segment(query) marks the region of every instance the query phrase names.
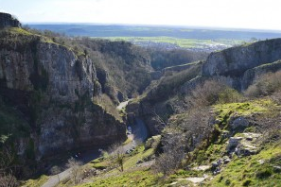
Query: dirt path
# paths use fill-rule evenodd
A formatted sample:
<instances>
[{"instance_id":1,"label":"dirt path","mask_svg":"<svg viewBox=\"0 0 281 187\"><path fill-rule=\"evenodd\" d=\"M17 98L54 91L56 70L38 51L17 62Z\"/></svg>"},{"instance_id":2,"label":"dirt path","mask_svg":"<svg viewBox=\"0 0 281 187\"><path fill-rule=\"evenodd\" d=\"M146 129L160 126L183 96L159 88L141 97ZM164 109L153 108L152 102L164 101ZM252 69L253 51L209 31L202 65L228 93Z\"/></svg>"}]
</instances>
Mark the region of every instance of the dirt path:
<instances>
[{"instance_id":1,"label":"dirt path","mask_svg":"<svg viewBox=\"0 0 281 187\"><path fill-rule=\"evenodd\" d=\"M53 176L50 177L46 183L41 186L43 187L52 187L56 186L59 182L69 177L70 175L71 168L70 170L70 168L62 172L57 175Z\"/></svg>"}]
</instances>

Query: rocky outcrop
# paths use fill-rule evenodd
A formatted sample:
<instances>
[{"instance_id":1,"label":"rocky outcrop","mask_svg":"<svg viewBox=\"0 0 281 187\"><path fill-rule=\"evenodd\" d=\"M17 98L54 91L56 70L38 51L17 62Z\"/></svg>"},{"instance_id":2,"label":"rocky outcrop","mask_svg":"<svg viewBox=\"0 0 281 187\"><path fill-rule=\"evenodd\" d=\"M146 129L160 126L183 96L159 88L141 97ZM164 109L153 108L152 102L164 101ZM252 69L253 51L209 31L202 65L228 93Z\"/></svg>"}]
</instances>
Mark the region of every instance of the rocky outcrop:
<instances>
[{"instance_id":1,"label":"rocky outcrop","mask_svg":"<svg viewBox=\"0 0 281 187\"><path fill-rule=\"evenodd\" d=\"M232 137L230 138L228 143L227 150L229 152L233 152L238 155L241 156L246 156L250 155L257 154L260 149L261 140L262 138L262 134L254 133L241 133L241 135L236 137Z\"/></svg>"},{"instance_id":2,"label":"rocky outcrop","mask_svg":"<svg viewBox=\"0 0 281 187\"><path fill-rule=\"evenodd\" d=\"M124 123L119 121L109 114L100 106L92 102L92 96L98 97L101 92L101 85L97 77L96 69L91 58L86 55L78 55L66 47L50 42L45 42L40 38L36 36L24 36L18 35L19 45L1 42L0 51L0 95L11 105L15 106L22 113L23 113L31 128L29 141L24 141L34 143L34 154L38 160L43 156L52 155L68 150L79 148L80 149L89 147L106 145L118 141L123 141L126 137L126 128ZM24 153L24 147L29 147L21 144L19 152ZM9 34L4 40L9 40Z\"/></svg>"},{"instance_id":3,"label":"rocky outcrop","mask_svg":"<svg viewBox=\"0 0 281 187\"><path fill-rule=\"evenodd\" d=\"M281 69L281 60L279 60L274 62L261 65L256 67L252 69L247 70L244 74L242 80L242 90L245 90L249 85L253 84L255 79L269 72L275 72Z\"/></svg>"},{"instance_id":4,"label":"rocky outcrop","mask_svg":"<svg viewBox=\"0 0 281 187\"><path fill-rule=\"evenodd\" d=\"M223 50L223 51L211 53L204 64L202 70L202 76L208 77L215 76L222 76L231 77L236 80L236 87L241 89L241 84L243 76L246 71L254 68L259 66L263 64L271 63L281 59L281 39L272 39L270 40L262 41L247 45L235 47ZM248 76L245 76L243 81L246 82L248 81L244 79Z\"/></svg>"},{"instance_id":5,"label":"rocky outcrop","mask_svg":"<svg viewBox=\"0 0 281 187\"><path fill-rule=\"evenodd\" d=\"M247 127L249 126L249 121L243 117L239 117L235 119L231 119L230 126L232 130L243 130Z\"/></svg>"},{"instance_id":6,"label":"rocky outcrop","mask_svg":"<svg viewBox=\"0 0 281 187\"><path fill-rule=\"evenodd\" d=\"M13 16L9 14L0 12L0 29L2 29L8 27L21 27L21 23Z\"/></svg>"}]
</instances>

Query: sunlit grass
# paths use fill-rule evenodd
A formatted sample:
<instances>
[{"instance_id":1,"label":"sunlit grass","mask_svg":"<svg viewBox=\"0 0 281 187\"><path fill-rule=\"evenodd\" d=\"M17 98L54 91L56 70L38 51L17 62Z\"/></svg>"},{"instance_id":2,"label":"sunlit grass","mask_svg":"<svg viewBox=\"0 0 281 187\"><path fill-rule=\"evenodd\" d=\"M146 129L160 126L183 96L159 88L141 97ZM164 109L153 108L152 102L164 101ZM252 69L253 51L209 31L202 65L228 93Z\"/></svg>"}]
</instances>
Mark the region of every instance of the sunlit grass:
<instances>
[{"instance_id":1,"label":"sunlit grass","mask_svg":"<svg viewBox=\"0 0 281 187\"><path fill-rule=\"evenodd\" d=\"M181 38L171 37L161 36L159 37L104 37L104 39L108 39L114 41L120 41L120 40L133 42L134 43L148 42L161 43L173 44L173 45L184 48L201 48L211 45L217 45L221 44L229 46L242 44L243 41L241 40L221 39L213 40L193 39Z\"/></svg>"}]
</instances>

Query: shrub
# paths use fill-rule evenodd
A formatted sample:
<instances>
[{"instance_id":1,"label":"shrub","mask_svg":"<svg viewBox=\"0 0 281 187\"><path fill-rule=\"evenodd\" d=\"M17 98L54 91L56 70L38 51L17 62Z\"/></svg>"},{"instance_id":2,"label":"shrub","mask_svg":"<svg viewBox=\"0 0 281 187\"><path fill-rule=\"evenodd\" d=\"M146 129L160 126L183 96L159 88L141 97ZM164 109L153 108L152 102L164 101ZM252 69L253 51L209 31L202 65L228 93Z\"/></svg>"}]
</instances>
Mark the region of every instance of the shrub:
<instances>
[{"instance_id":1,"label":"shrub","mask_svg":"<svg viewBox=\"0 0 281 187\"><path fill-rule=\"evenodd\" d=\"M190 104L194 107L209 106L219 102L220 103L224 103L235 102L241 100L241 95L235 90L231 88L227 85L227 80L226 80L222 78L218 78L214 79L208 80L203 83L198 85L187 98L187 102L192 103Z\"/></svg>"},{"instance_id":2,"label":"shrub","mask_svg":"<svg viewBox=\"0 0 281 187\"><path fill-rule=\"evenodd\" d=\"M273 173L272 167L271 169L268 165L268 167L265 167L261 169L261 170L257 172L256 177L260 179L264 179L270 177Z\"/></svg>"},{"instance_id":3,"label":"shrub","mask_svg":"<svg viewBox=\"0 0 281 187\"><path fill-rule=\"evenodd\" d=\"M163 145L163 149L164 153L160 154L160 156L156 158L155 164L154 167L154 171L157 173L161 173L165 175L172 173L181 166L182 160L184 159L185 155L185 151L184 144L185 140L184 136L183 136L179 134L169 134L164 138L162 143Z\"/></svg>"},{"instance_id":4,"label":"shrub","mask_svg":"<svg viewBox=\"0 0 281 187\"><path fill-rule=\"evenodd\" d=\"M225 184L227 186L229 186L231 184L231 180L230 179L226 179Z\"/></svg>"},{"instance_id":5,"label":"shrub","mask_svg":"<svg viewBox=\"0 0 281 187\"><path fill-rule=\"evenodd\" d=\"M76 184L81 180L82 176L82 174L81 167L80 167L82 163L77 161L73 158L71 158L68 160L68 164L67 165L70 169L70 176L73 183Z\"/></svg>"},{"instance_id":6,"label":"shrub","mask_svg":"<svg viewBox=\"0 0 281 187\"><path fill-rule=\"evenodd\" d=\"M118 143L113 145L109 148L109 151L112 162L112 166L115 167L119 167L119 171L123 172L124 170L125 151L124 146L123 148L122 144Z\"/></svg>"},{"instance_id":7,"label":"shrub","mask_svg":"<svg viewBox=\"0 0 281 187\"><path fill-rule=\"evenodd\" d=\"M248 179L243 182L243 186L250 186L250 185L252 182L252 180Z\"/></svg>"},{"instance_id":8,"label":"shrub","mask_svg":"<svg viewBox=\"0 0 281 187\"><path fill-rule=\"evenodd\" d=\"M281 90L281 71L279 71L275 73L268 73L256 78L253 85L249 86L247 90L246 90L244 94L249 97L256 97L265 96L273 94L273 93Z\"/></svg>"},{"instance_id":9,"label":"shrub","mask_svg":"<svg viewBox=\"0 0 281 187\"><path fill-rule=\"evenodd\" d=\"M17 179L12 175L8 174L9 175L0 175L0 187L17 187L18 185Z\"/></svg>"}]
</instances>

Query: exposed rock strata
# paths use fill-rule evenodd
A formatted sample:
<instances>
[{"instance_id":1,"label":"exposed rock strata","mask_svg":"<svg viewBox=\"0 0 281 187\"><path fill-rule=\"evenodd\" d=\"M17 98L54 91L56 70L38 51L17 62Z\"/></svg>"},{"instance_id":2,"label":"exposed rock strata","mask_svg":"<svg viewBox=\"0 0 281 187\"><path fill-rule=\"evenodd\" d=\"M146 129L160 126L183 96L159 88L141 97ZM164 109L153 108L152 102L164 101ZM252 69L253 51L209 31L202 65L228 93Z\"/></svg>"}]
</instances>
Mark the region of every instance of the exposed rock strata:
<instances>
[{"instance_id":1,"label":"exposed rock strata","mask_svg":"<svg viewBox=\"0 0 281 187\"><path fill-rule=\"evenodd\" d=\"M217 76L223 76L230 77L235 80L233 81L233 86L238 89L245 89L252 80L253 78L249 76L248 70L252 69L261 65L271 63L281 59L281 39L272 39L270 40L262 41L247 45L235 47L223 50L223 51L211 53L204 64L202 70L202 76L208 77ZM251 80L247 80L248 76Z\"/></svg>"},{"instance_id":2,"label":"exposed rock strata","mask_svg":"<svg viewBox=\"0 0 281 187\"><path fill-rule=\"evenodd\" d=\"M7 13L4 13L0 12L0 29L2 29L8 27L21 27L21 23L13 16Z\"/></svg>"},{"instance_id":3,"label":"exposed rock strata","mask_svg":"<svg viewBox=\"0 0 281 187\"><path fill-rule=\"evenodd\" d=\"M19 153L24 153L28 145L20 142L33 142L34 146L34 153L38 160L43 156L61 153L66 150L104 145L123 140L126 138L126 128L124 123L119 121L109 114L100 106L92 102L92 96L98 97L101 91L101 86L97 77L97 72L92 60L87 55L78 55L69 49L63 46L57 44L41 41L40 37L28 36L19 36L18 41L26 41L18 45L8 43L0 45L0 82L1 80L0 93L5 101L18 108L31 126L30 141L24 141L19 138Z\"/></svg>"}]
</instances>

